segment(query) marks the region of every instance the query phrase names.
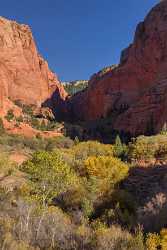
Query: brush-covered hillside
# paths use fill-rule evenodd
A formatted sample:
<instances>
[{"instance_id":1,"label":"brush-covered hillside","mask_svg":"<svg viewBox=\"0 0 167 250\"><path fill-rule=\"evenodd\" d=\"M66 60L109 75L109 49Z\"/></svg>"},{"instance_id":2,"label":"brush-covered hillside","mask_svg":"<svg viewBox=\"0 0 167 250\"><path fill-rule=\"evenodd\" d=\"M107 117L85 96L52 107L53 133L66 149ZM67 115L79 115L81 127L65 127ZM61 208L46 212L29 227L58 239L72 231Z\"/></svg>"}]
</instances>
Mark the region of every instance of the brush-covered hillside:
<instances>
[{"instance_id":1,"label":"brush-covered hillside","mask_svg":"<svg viewBox=\"0 0 167 250\"><path fill-rule=\"evenodd\" d=\"M0 249L32 250L55 249L67 250L71 249L82 250L112 250L116 249L125 250L139 250L166 249L167 245L166 239L167 235L167 181L167 137L166 132L150 137L141 136L132 140L127 144L123 143L118 135L113 144L105 144L95 141L80 142L76 137L74 141L67 137L45 138L39 137L29 138L19 135L8 135L1 125L0 142L0 192L1 196L0 203L0 228L1 232L0 243Z\"/></svg>"}]
</instances>

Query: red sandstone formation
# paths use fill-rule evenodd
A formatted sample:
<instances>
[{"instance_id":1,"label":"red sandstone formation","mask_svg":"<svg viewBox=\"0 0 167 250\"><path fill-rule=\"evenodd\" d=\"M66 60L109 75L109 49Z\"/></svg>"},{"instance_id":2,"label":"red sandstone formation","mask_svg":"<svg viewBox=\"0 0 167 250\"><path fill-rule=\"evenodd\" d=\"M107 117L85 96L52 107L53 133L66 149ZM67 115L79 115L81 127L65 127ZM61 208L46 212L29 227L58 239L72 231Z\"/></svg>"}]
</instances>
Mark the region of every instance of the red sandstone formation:
<instances>
[{"instance_id":1,"label":"red sandstone formation","mask_svg":"<svg viewBox=\"0 0 167 250\"><path fill-rule=\"evenodd\" d=\"M60 84L55 74L51 72L46 61L40 56L37 50L30 28L26 25L20 25L13 21L10 21L4 18L0 17L0 88L0 111L1 115L7 111L8 107L12 105L14 106L12 102L15 100L19 100L26 104L34 104L40 107L42 103L51 98L54 93L56 93L54 103L58 104L62 101L64 101L67 95L63 88Z\"/></svg>"},{"instance_id":2,"label":"red sandstone formation","mask_svg":"<svg viewBox=\"0 0 167 250\"><path fill-rule=\"evenodd\" d=\"M163 1L153 8L144 21L139 24L136 31L133 43L126 49L122 53L120 63L117 67L113 69L101 76L96 75L90 80L88 88L71 98L70 103L73 116L77 119L88 121L94 120L114 114L115 119L114 124L115 129L129 132L134 135L144 133L151 127L156 133L160 130L167 119L167 36L167 1Z\"/></svg>"},{"instance_id":3,"label":"red sandstone formation","mask_svg":"<svg viewBox=\"0 0 167 250\"><path fill-rule=\"evenodd\" d=\"M4 125L7 131L11 133L23 134L27 136L33 136L39 133L46 137L60 135L60 133L55 132L50 132L42 133L32 128L30 125L22 123L17 128L12 122L8 123L5 119L8 110L13 110L14 115L18 117L22 114L22 110L14 104L16 100L27 105L33 104L40 110L41 105L43 104L52 108L53 104L56 110L59 110L66 99L67 95L63 87L59 82L56 75L52 72L50 70L46 61L39 55L30 28L26 25L21 25L7 19L0 17L0 115L3 119Z\"/></svg>"}]
</instances>

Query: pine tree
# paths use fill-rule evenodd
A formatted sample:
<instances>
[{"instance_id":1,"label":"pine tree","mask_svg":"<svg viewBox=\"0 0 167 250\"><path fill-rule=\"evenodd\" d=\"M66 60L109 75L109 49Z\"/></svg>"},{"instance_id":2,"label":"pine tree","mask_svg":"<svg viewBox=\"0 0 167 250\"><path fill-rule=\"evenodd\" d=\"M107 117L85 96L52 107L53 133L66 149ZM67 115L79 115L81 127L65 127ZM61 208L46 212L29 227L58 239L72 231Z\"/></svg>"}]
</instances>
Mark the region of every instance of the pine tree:
<instances>
[{"instance_id":1,"label":"pine tree","mask_svg":"<svg viewBox=\"0 0 167 250\"><path fill-rule=\"evenodd\" d=\"M121 156L123 152L124 148L119 135L117 135L115 141L114 149L115 155L115 156L120 157L121 157Z\"/></svg>"}]
</instances>

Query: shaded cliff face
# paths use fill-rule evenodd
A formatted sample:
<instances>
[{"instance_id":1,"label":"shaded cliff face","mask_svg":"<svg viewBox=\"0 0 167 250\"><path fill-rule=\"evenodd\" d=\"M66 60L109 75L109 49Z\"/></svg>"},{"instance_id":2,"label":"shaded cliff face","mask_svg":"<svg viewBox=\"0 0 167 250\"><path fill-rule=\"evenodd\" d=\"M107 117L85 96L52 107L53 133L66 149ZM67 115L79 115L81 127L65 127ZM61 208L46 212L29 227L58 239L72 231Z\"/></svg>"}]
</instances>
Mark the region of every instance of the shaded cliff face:
<instances>
[{"instance_id":1,"label":"shaded cliff face","mask_svg":"<svg viewBox=\"0 0 167 250\"><path fill-rule=\"evenodd\" d=\"M20 25L13 21L10 21L4 18L0 17L0 113L2 114L6 112L9 107L11 108L11 103L15 100L19 100L26 104L34 104L39 106L47 100L53 97L55 106L65 100L67 95L64 89L59 82L55 74L51 72L46 61L39 55L30 29L27 25Z\"/></svg>"},{"instance_id":2,"label":"shaded cliff face","mask_svg":"<svg viewBox=\"0 0 167 250\"><path fill-rule=\"evenodd\" d=\"M137 27L133 43L126 49L122 53L119 65L101 76L95 75L89 82L88 88L71 98L69 102L74 118L87 121L94 120L114 114L117 114L114 123L114 128L120 130L132 133L133 135L147 132L148 126L153 126L155 131L160 130L167 117L166 99L167 91L167 1L163 1L152 9L143 22L140 23Z\"/></svg>"}]
</instances>

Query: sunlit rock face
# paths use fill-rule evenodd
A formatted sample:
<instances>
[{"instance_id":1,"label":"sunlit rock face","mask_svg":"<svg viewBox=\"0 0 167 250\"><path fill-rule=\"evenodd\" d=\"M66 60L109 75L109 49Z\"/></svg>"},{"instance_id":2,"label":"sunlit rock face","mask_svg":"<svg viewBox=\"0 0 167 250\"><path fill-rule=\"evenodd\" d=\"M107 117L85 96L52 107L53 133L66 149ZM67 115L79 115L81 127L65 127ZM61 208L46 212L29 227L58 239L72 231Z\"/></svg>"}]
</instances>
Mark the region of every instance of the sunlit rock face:
<instances>
[{"instance_id":1,"label":"sunlit rock face","mask_svg":"<svg viewBox=\"0 0 167 250\"><path fill-rule=\"evenodd\" d=\"M88 88L75 96L69 101L71 113L75 119L78 119L87 121L94 120L114 114L114 129L121 130L128 132L134 135L144 133L151 127L156 132L160 130L167 119L167 107L166 103L167 87L167 1L163 1L152 9L150 13L146 16L145 20L138 25L135 34L133 43L126 49L121 54L120 64L100 76L97 73L89 82Z\"/></svg>"},{"instance_id":2,"label":"sunlit rock face","mask_svg":"<svg viewBox=\"0 0 167 250\"><path fill-rule=\"evenodd\" d=\"M0 110L1 114L6 111L13 101L19 100L26 104L34 104L39 106L51 97L56 93L56 100L54 100L54 104L58 103L62 100L66 100L65 99L67 95L63 88L59 82L56 75L52 72L50 70L46 61L40 56L38 52L29 26L25 25L21 25L13 21L8 20L4 18L0 17L0 88Z\"/></svg>"}]
</instances>

